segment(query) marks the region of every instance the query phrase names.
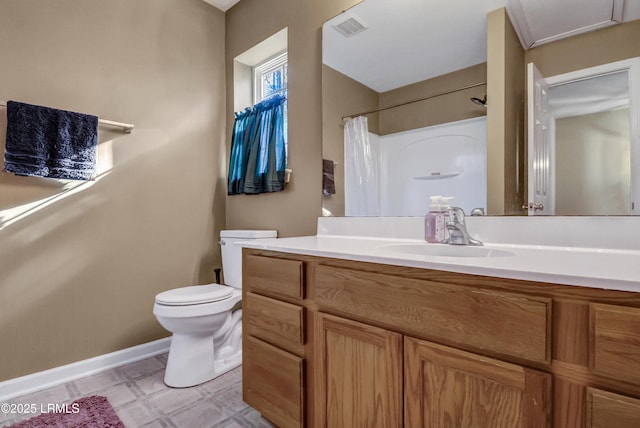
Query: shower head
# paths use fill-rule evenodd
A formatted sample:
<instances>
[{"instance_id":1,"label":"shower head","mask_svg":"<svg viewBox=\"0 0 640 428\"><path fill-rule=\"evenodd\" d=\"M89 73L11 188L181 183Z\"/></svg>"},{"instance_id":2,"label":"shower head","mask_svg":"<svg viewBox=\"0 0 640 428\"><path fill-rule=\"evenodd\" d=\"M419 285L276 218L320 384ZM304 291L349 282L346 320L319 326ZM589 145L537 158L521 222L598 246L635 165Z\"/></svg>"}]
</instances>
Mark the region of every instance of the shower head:
<instances>
[{"instance_id":1,"label":"shower head","mask_svg":"<svg viewBox=\"0 0 640 428\"><path fill-rule=\"evenodd\" d=\"M485 93L485 95L482 99L474 97L470 98L470 99L473 103L486 108L487 106L487 96Z\"/></svg>"}]
</instances>

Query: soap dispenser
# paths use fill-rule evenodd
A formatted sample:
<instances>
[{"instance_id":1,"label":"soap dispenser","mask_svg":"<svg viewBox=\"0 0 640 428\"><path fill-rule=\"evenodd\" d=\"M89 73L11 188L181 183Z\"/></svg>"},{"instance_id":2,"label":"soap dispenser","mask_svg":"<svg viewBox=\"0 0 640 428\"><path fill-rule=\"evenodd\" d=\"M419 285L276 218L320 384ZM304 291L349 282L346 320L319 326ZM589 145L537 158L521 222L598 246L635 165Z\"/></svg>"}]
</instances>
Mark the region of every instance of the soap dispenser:
<instances>
[{"instance_id":1,"label":"soap dispenser","mask_svg":"<svg viewBox=\"0 0 640 428\"><path fill-rule=\"evenodd\" d=\"M445 212L442 211L440 203L442 196L430 196L431 202L429 210L425 217L425 241L432 243L442 243L445 239L446 225Z\"/></svg>"}]
</instances>

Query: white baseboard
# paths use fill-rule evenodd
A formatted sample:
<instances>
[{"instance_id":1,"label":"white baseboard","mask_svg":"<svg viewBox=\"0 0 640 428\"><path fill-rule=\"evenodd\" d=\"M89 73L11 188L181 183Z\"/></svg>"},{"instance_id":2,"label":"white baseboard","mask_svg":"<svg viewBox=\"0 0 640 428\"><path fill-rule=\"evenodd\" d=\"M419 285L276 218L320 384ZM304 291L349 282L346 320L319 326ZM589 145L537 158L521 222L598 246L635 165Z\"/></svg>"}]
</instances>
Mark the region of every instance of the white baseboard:
<instances>
[{"instance_id":1,"label":"white baseboard","mask_svg":"<svg viewBox=\"0 0 640 428\"><path fill-rule=\"evenodd\" d=\"M170 337L124 349L51 369L0 382L0 402L44 389L103 371L108 369L127 364L157 355L168 351L171 340Z\"/></svg>"}]
</instances>

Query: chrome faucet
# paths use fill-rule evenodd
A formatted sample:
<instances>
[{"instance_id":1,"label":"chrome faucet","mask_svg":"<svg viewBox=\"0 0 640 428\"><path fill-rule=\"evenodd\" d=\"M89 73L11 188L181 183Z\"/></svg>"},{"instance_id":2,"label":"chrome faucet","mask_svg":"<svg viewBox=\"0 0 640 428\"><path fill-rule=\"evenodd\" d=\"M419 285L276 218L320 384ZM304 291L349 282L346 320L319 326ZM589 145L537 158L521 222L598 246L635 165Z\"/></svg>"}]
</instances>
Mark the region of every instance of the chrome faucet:
<instances>
[{"instance_id":1,"label":"chrome faucet","mask_svg":"<svg viewBox=\"0 0 640 428\"><path fill-rule=\"evenodd\" d=\"M483 208L475 208L471 210L470 216L484 216L485 214L485 212Z\"/></svg>"},{"instance_id":2,"label":"chrome faucet","mask_svg":"<svg viewBox=\"0 0 640 428\"><path fill-rule=\"evenodd\" d=\"M472 238L469 234L466 228L465 218L465 214L462 208L456 207L449 207L449 218L446 223L446 227L449 233L448 243L452 245L466 245L481 246L484 244L480 241Z\"/></svg>"}]
</instances>

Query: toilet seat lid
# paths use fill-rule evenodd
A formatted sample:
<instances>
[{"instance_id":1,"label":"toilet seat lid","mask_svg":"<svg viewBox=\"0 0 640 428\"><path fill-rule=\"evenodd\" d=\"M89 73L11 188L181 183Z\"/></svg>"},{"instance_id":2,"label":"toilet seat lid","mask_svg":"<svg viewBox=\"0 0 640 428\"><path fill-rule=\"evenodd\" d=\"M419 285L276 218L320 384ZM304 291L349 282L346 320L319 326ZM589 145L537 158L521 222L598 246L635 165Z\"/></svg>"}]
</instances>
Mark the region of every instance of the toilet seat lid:
<instances>
[{"instance_id":1,"label":"toilet seat lid","mask_svg":"<svg viewBox=\"0 0 640 428\"><path fill-rule=\"evenodd\" d=\"M233 291L232 287L216 284L191 286L173 289L159 293L155 299L156 303L164 305L173 306L191 305L209 303L224 300L232 296Z\"/></svg>"}]
</instances>

